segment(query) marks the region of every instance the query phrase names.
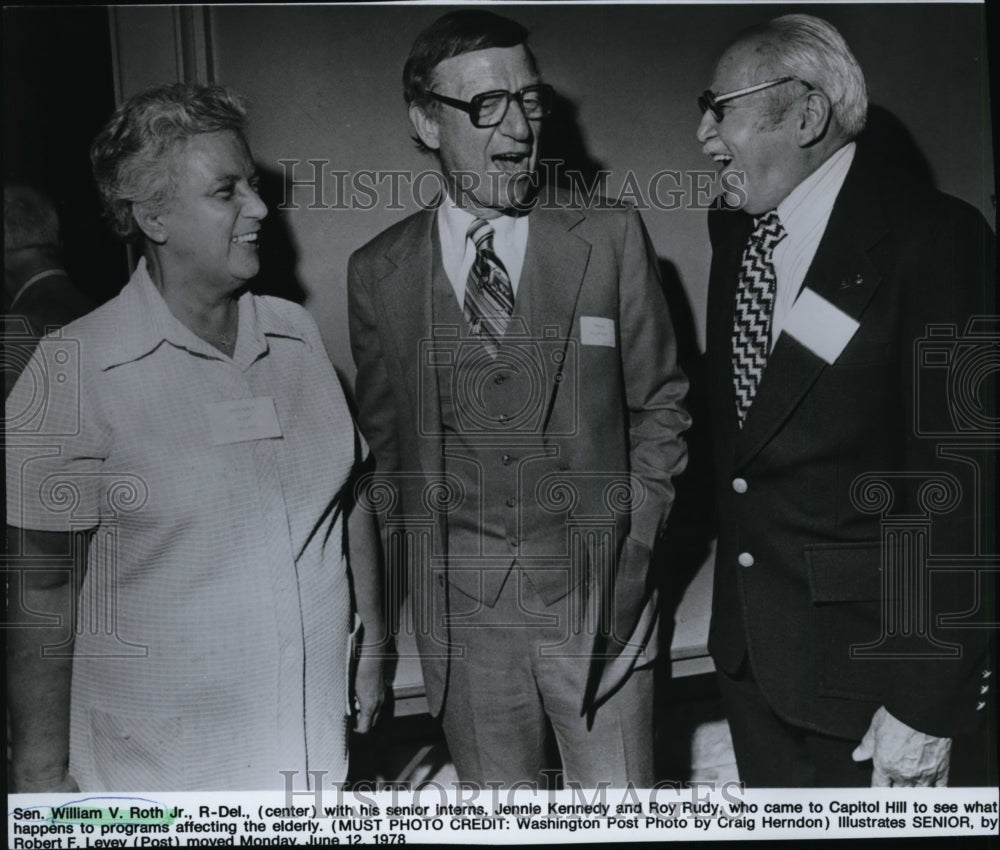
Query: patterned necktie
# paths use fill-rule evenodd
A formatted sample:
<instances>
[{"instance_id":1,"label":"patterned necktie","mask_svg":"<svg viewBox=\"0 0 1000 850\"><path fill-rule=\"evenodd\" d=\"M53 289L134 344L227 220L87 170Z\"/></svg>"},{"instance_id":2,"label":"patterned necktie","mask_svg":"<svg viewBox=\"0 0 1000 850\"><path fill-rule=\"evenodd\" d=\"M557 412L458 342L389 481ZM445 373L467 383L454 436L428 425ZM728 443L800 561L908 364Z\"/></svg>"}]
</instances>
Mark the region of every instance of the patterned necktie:
<instances>
[{"instance_id":1,"label":"patterned necktie","mask_svg":"<svg viewBox=\"0 0 1000 850\"><path fill-rule=\"evenodd\" d=\"M491 357L495 358L513 310L514 298L512 286L506 270L493 249L493 228L484 219L476 219L470 227L467 235L476 247L476 255L467 280L464 303L464 314L472 329L472 333L479 336Z\"/></svg>"},{"instance_id":2,"label":"patterned necktie","mask_svg":"<svg viewBox=\"0 0 1000 850\"><path fill-rule=\"evenodd\" d=\"M773 210L755 220L755 226L742 257L736 301L732 351L733 363L733 374L738 420L741 428L760 382L770 347L770 330L776 287L776 278L772 257L773 248L787 235L776 212Z\"/></svg>"}]
</instances>

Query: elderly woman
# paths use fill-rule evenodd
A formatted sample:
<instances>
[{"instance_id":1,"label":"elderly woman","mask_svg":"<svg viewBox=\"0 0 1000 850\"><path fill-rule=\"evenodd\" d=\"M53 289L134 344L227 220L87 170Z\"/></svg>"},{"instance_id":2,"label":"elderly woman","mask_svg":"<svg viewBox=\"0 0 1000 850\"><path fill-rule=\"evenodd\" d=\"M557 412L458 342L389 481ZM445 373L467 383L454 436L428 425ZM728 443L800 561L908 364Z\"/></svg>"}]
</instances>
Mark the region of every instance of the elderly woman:
<instances>
[{"instance_id":1,"label":"elderly woman","mask_svg":"<svg viewBox=\"0 0 1000 850\"><path fill-rule=\"evenodd\" d=\"M312 318L292 302L249 294L246 283L258 273L258 238L267 209L260 198L239 98L224 88L178 84L141 93L120 107L91 147L93 170L114 229L142 245L142 260L118 297L44 341L8 401L8 535L16 566L10 613L28 626L11 631L9 675L13 781L17 791L282 789L291 770L295 789L307 787L306 771L323 771L322 784L345 780L349 675L358 731L368 730L382 701L382 674L376 643L384 628L373 519L352 504L352 482L367 456ZM366 637L358 661L349 662L352 620L359 619ZM73 583L85 572L78 597Z\"/></svg>"}]
</instances>

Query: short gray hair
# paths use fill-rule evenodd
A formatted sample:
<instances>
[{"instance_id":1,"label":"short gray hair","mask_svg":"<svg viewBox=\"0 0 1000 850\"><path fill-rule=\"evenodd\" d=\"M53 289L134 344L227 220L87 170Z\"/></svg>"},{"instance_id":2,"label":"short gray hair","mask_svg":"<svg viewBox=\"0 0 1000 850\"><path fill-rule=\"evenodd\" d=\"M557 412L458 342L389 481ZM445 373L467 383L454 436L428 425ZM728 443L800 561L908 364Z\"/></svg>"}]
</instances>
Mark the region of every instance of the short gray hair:
<instances>
[{"instance_id":1,"label":"short gray hair","mask_svg":"<svg viewBox=\"0 0 1000 850\"><path fill-rule=\"evenodd\" d=\"M28 249L40 249L52 253L59 253L61 246L60 229L57 211L51 199L40 191L32 187L23 185L4 186L4 252Z\"/></svg>"},{"instance_id":2,"label":"short gray hair","mask_svg":"<svg viewBox=\"0 0 1000 850\"><path fill-rule=\"evenodd\" d=\"M788 70L789 74L822 91L830 100L834 116L846 137L853 139L863 130L867 118L868 97L864 75L855 57L837 29L823 19L805 14L790 14L778 17L743 32L736 38L736 44L753 40L758 42L757 50L762 59Z\"/></svg>"},{"instance_id":3,"label":"short gray hair","mask_svg":"<svg viewBox=\"0 0 1000 850\"><path fill-rule=\"evenodd\" d=\"M127 240L135 239L141 234L131 210L135 203L148 203L156 207L164 207L174 195L173 151L189 138L199 134L230 130L244 137L246 109L242 98L228 87L178 83L155 87L134 96L120 106L92 143L90 151L92 170L106 215L113 232Z\"/></svg>"}]
</instances>

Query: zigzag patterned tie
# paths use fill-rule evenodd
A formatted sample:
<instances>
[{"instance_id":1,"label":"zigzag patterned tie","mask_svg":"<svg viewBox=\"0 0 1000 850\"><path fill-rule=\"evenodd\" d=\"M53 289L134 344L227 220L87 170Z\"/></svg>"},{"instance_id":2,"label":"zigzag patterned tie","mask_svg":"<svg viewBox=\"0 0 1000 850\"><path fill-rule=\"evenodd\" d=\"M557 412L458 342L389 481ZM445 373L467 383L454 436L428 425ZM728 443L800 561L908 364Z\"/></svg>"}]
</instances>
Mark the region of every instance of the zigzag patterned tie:
<instances>
[{"instance_id":1,"label":"zigzag patterned tie","mask_svg":"<svg viewBox=\"0 0 1000 850\"><path fill-rule=\"evenodd\" d=\"M498 346L503 337L513 310L514 300L512 285L506 270L493 249L493 228L484 219L476 219L466 234L476 247L476 256L468 277L464 302L464 314L472 329L472 333L479 336L491 357L496 357Z\"/></svg>"},{"instance_id":2,"label":"zigzag patterned tie","mask_svg":"<svg viewBox=\"0 0 1000 850\"><path fill-rule=\"evenodd\" d=\"M736 300L732 350L734 383L738 420L741 428L759 385L770 348L770 330L776 287L776 277L772 261L772 253L775 246L787 235L776 212L772 211L756 219L754 230L743 253Z\"/></svg>"}]
</instances>

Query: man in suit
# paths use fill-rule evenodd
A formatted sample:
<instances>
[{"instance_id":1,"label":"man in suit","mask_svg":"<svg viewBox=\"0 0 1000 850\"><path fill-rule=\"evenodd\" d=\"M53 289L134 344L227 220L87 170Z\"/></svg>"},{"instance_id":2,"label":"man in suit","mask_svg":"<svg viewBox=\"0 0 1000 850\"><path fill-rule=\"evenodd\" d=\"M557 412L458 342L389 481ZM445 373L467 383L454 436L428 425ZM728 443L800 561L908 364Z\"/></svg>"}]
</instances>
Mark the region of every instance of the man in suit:
<instances>
[{"instance_id":1,"label":"man in suit","mask_svg":"<svg viewBox=\"0 0 1000 850\"><path fill-rule=\"evenodd\" d=\"M408 540L410 591L428 703L442 723L460 780L482 784L538 781L546 767L547 724L553 728L565 779L587 786L652 783L652 658L655 645L656 601L650 576L650 552L673 499L671 477L683 470L686 380L676 365L674 335L658 278L656 259L638 214L628 209L568 209L564 199L547 206L533 200L539 133L552 101L518 23L480 9L445 14L417 38L404 70L404 91L418 143L437 157L446 189L437 209L423 210L390 228L352 255L349 268L349 308L360 423L385 481L396 485L398 502L383 517L387 527L400 517ZM415 535L430 522L431 538L422 545Z\"/></svg>"},{"instance_id":2,"label":"man in suit","mask_svg":"<svg viewBox=\"0 0 1000 850\"><path fill-rule=\"evenodd\" d=\"M722 164L722 182L741 209L709 212L712 251L707 340L720 524L709 648L717 666L742 780L757 787L946 784L952 743L986 718L991 669L986 651L988 630L974 594L986 571L946 569L979 563L975 546L989 503L975 482L991 487L989 433L959 424L961 402L995 426L989 371L969 374L969 397L957 400L927 378L955 376L947 364L974 317L994 312L994 239L982 216L964 203L900 176L857 137L866 122L867 98L863 72L839 33L824 20L791 14L743 32L720 57L710 89L699 100L703 115L697 135L705 154ZM944 360L914 358L930 345ZM956 447L930 435L952 431Z\"/></svg>"},{"instance_id":3,"label":"man in suit","mask_svg":"<svg viewBox=\"0 0 1000 850\"><path fill-rule=\"evenodd\" d=\"M37 342L47 330L58 328L94 309L97 305L74 285L64 268L58 215L52 201L41 192L29 186L4 186L4 229L5 309L4 340L7 352L4 359L6 390L11 390L21 372L28 362Z\"/></svg>"}]
</instances>

